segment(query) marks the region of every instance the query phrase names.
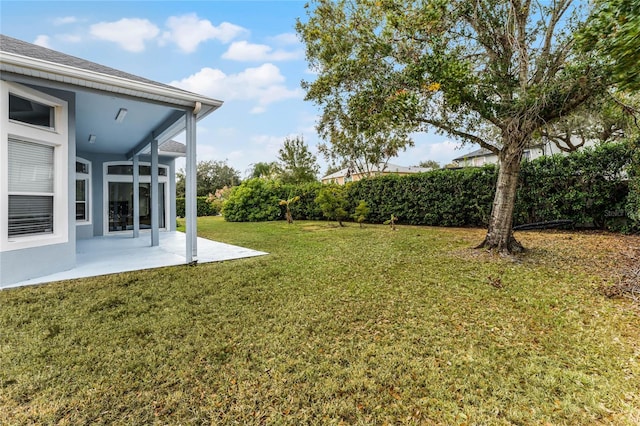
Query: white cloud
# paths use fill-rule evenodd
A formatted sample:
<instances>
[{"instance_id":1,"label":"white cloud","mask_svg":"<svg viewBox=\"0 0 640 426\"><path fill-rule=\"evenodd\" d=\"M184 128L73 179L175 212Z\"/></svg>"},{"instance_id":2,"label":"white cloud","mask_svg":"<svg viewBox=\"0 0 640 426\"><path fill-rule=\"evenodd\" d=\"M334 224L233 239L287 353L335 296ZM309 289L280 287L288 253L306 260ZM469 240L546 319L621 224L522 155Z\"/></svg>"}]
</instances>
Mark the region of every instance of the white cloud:
<instances>
[{"instance_id":1,"label":"white cloud","mask_svg":"<svg viewBox=\"0 0 640 426\"><path fill-rule=\"evenodd\" d=\"M288 89L284 84L285 78L280 72L279 68L272 64L268 63L255 68L248 68L237 74L226 74L220 70L207 67L192 75L180 81L171 81L171 85L190 91L226 101L241 100L252 100L257 102L251 113L263 113L269 104L286 99L299 98L303 96L301 89Z\"/></svg>"},{"instance_id":2,"label":"white cloud","mask_svg":"<svg viewBox=\"0 0 640 426\"><path fill-rule=\"evenodd\" d=\"M270 40L272 40L277 43L283 45L288 45L299 44L300 42L296 33L284 33L270 38Z\"/></svg>"},{"instance_id":3,"label":"white cloud","mask_svg":"<svg viewBox=\"0 0 640 426\"><path fill-rule=\"evenodd\" d=\"M57 26L65 25L78 22L77 18L73 16L67 16L65 17L54 18L53 20L53 24Z\"/></svg>"},{"instance_id":4,"label":"white cloud","mask_svg":"<svg viewBox=\"0 0 640 426\"><path fill-rule=\"evenodd\" d=\"M259 135L253 135L250 139L253 144L263 146L272 146L278 147L285 137L261 134Z\"/></svg>"},{"instance_id":5,"label":"white cloud","mask_svg":"<svg viewBox=\"0 0 640 426\"><path fill-rule=\"evenodd\" d=\"M62 35L57 35L56 38L65 42L72 43L78 43L82 41L83 40L82 36L78 35L70 34L60 34Z\"/></svg>"},{"instance_id":6,"label":"white cloud","mask_svg":"<svg viewBox=\"0 0 640 426\"><path fill-rule=\"evenodd\" d=\"M426 134L416 134L414 138L415 142L415 146L399 154L397 158L392 159L391 162L405 166L416 166L420 161L432 160L436 161L442 166L450 163L452 159L460 155L460 144L449 140L443 140L441 136ZM434 141L434 138L438 138L438 141Z\"/></svg>"},{"instance_id":7,"label":"white cloud","mask_svg":"<svg viewBox=\"0 0 640 426\"><path fill-rule=\"evenodd\" d=\"M460 152L460 144L449 140L437 143L433 143L429 145L428 154L428 159L433 158L439 159L442 161L449 158L449 162L453 158L458 156Z\"/></svg>"},{"instance_id":8,"label":"white cloud","mask_svg":"<svg viewBox=\"0 0 640 426\"><path fill-rule=\"evenodd\" d=\"M217 28L209 20L203 19L199 19L196 14L188 14L186 15L169 17L165 25L170 29L162 34L162 42L173 42L183 51L187 53L194 52L200 43L212 39L227 43L238 36L248 34L247 30L239 26L226 22L221 23Z\"/></svg>"},{"instance_id":9,"label":"white cloud","mask_svg":"<svg viewBox=\"0 0 640 426\"><path fill-rule=\"evenodd\" d=\"M240 61L253 61L257 62L272 61L282 61L299 59L303 57L303 50L287 51L280 49L275 50L269 45L248 43L247 41L239 41L231 44L226 52L221 56L225 59Z\"/></svg>"},{"instance_id":10,"label":"white cloud","mask_svg":"<svg viewBox=\"0 0 640 426\"><path fill-rule=\"evenodd\" d=\"M50 37L46 35L38 35L33 43L36 45L47 48L51 48L50 41Z\"/></svg>"},{"instance_id":11,"label":"white cloud","mask_svg":"<svg viewBox=\"0 0 640 426\"><path fill-rule=\"evenodd\" d=\"M90 33L95 37L100 39L114 42L118 44L125 50L133 52L142 52L145 48L145 42L153 39L158 35L160 31L157 26L146 19L130 18L124 18L115 22L103 22L90 26Z\"/></svg>"}]
</instances>

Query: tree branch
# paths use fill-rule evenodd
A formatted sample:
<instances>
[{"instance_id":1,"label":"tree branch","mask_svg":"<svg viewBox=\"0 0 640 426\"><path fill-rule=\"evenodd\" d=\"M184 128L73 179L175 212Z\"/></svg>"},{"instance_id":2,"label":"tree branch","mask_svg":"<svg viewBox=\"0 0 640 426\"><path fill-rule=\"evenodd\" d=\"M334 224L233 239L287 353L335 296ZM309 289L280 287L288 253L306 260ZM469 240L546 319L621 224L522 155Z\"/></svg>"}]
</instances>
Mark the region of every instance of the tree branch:
<instances>
[{"instance_id":1,"label":"tree branch","mask_svg":"<svg viewBox=\"0 0 640 426\"><path fill-rule=\"evenodd\" d=\"M429 124L447 132L458 137L465 139L471 142L475 143L497 155L500 153L500 149L495 146L490 144L483 139L475 135L461 131L456 129L452 126L446 123L436 120L424 118L420 119L424 123Z\"/></svg>"},{"instance_id":2,"label":"tree branch","mask_svg":"<svg viewBox=\"0 0 640 426\"><path fill-rule=\"evenodd\" d=\"M573 0L558 0L558 4L553 9L550 20L545 32L544 42L536 72L533 81L536 85L541 82L547 69L551 54L551 50L553 38L556 26L565 12L567 11Z\"/></svg>"}]
</instances>

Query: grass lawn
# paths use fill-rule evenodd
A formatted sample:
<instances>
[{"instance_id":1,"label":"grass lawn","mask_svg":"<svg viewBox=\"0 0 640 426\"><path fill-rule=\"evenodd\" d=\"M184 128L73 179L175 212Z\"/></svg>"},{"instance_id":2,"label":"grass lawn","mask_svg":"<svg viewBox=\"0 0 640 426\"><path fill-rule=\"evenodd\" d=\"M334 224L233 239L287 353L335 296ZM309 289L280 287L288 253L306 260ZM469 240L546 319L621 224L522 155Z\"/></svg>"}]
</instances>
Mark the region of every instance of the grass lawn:
<instances>
[{"instance_id":1,"label":"grass lawn","mask_svg":"<svg viewBox=\"0 0 640 426\"><path fill-rule=\"evenodd\" d=\"M516 236L532 251L518 262L469 249L483 237L483 230L430 228L401 226L395 232L384 226L338 228L325 222L226 223L219 218L200 218L199 235L271 253L267 256L220 263L174 267L0 291L0 424L444 424L537 425L640 424L640 317L627 300L608 300L597 291L627 250L640 248L639 237L561 232L520 233Z\"/></svg>"}]
</instances>

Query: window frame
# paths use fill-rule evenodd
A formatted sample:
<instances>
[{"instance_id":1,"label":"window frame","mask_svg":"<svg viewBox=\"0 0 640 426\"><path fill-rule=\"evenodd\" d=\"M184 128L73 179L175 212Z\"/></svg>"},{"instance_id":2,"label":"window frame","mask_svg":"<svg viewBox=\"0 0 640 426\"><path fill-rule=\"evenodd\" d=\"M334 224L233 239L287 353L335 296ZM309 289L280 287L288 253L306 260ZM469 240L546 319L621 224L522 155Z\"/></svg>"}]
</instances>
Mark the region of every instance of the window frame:
<instances>
[{"instance_id":1,"label":"window frame","mask_svg":"<svg viewBox=\"0 0 640 426\"><path fill-rule=\"evenodd\" d=\"M69 210L68 131L68 105L65 101L23 85L8 81L0 80L0 212L0 252L64 243L69 242ZM9 237L8 232L9 210L8 155L9 139L14 139L26 142L53 147L53 232ZM53 128L34 125L9 118L9 94L53 107Z\"/></svg>"},{"instance_id":2,"label":"window frame","mask_svg":"<svg viewBox=\"0 0 640 426\"><path fill-rule=\"evenodd\" d=\"M76 163L81 163L87 165L87 174L83 173L75 172L75 179L76 183L75 187L77 192L77 181L81 180L85 182L85 214L86 218L83 220L78 220L75 213L74 216L76 225L88 225L92 224L92 186L91 188L92 180L92 164L90 161L80 157L76 157ZM78 203L76 194L74 198L74 206Z\"/></svg>"},{"instance_id":3,"label":"window frame","mask_svg":"<svg viewBox=\"0 0 640 426\"><path fill-rule=\"evenodd\" d=\"M133 233L133 230L115 231L109 231L109 182L133 183L133 174L108 174L109 166L133 166L133 161L113 161L103 163L103 235L108 235ZM169 229L170 211L170 182L169 178L170 166L162 164L158 164L158 169L166 169L166 176L158 176L158 183L165 183L164 197L165 221L165 227L158 230L165 231ZM139 183L151 183L151 175L139 175ZM151 166L150 162L139 161L139 166ZM141 229L140 232L150 232L150 230L145 230Z\"/></svg>"}]
</instances>

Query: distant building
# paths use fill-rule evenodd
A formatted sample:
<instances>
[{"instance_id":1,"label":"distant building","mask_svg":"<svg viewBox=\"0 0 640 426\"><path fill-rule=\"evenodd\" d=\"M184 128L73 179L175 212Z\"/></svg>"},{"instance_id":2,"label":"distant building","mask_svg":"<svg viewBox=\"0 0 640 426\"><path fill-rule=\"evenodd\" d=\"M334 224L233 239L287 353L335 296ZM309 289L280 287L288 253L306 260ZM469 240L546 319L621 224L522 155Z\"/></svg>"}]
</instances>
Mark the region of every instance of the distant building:
<instances>
[{"instance_id":1,"label":"distant building","mask_svg":"<svg viewBox=\"0 0 640 426\"><path fill-rule=\"evenodd\" d=\"M352 168L346 168L325 176L321 180L323 184L334 183L341 185L353 181L357 181L368 176L377 176L393 174L402 175L406 175L431 171L431 168L413 167L407 167L391 164L387 164L385 168L383 164L378 165L380 166L373 166L371 171L369 173L360 171Z\"/></svg>"},{"instance_id":2,"label":"distant building","mask_svg":"<svg viewBox=\"0 0 640 426\"><path fill-rule=\"evenodd\" d=\"M456 167L479 167L490 164L498 164L498 159L497 155L485 148L480 148L453 159L452 162ZM540 157L558 154L566 155L567 153L557 147L555 143L548 141L546 143L542 143L525 149L523 156L523 160L533 160ZM587 141L584 145L584 147L593 146L595 142L591 141ZM582 147L578 149L584 149Z\"/></svg>"}]
</instances>

